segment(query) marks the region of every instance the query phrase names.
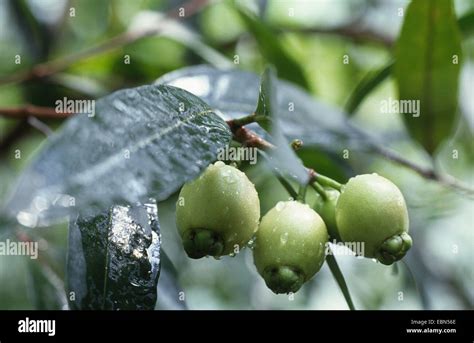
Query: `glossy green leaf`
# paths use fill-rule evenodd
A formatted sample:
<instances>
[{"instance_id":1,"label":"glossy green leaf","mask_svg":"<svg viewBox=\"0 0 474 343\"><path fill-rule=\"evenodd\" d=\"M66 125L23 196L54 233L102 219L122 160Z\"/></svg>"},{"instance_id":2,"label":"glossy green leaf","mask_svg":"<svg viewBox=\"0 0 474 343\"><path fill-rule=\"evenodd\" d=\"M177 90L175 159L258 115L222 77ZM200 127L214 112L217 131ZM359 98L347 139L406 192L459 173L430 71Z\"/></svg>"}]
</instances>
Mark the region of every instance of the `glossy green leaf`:
<instances>
[{"instance_id":1,"label":"glossy green leaf","mask_svg":"<svg viewBox=\"0 0 474 343\"><path fill-rule=\"evenodd\" d=\"M85 310L147 310L154 309L157 298L157 284L160 272L160 256L161 240L157 206L155 201L150 200L147 204L130 206L114 206L99 215L88 217L79 216L75 221L70 223L68 261L68 295L71 308Z\"/></svg>"},{"instance_id":2,"label":"glossy green leaf","mask_svg":"<svg viewBox=\"0 0 474 343\"><path fill-rule=\"evenodd\" d=\"M280 77L308 89L309 87L309 82L300 63L291 56L273 31L252 14L238 5L235 5L235 7L249 31L258 43L260 51L267 61L273 64L276 68Z\"/></svg>"},{"instance_id":3,"label":"glossy green leaf","mask_svg":"<svg viewBox=\"0 0 474 343\"><path fill-rule=\"evenodd\" d=\"M67 214L88 210L94 214L114 204L130 204L146 200L150 197L163 200L176 191L185 181L195 178L210 163L215 160L219 148L224 147L230 140L231 134L226 123L202 100L184 90L169 86L153 85L118 91L97 101L95 105L95 115L77 114L66 122L60 132L51 138L23 174L13 196L7 204L7 209L10 215L17 218L22 225L32 226L47 225Z\"/></svg>"},{"instance_id":4,"label":"glossy green leaf","mask_svg":"<svg viewBox=\"0 0 474 343\"><path fill-rule=\"evenodd\" d=\"M424 146L428 152L433 153L440 143L450 135L455 122L458 97L458 80L461 60L461 40L458 26L451 1L435 1L413 0L406 10L405 18L402 29L396 48L396 59L394 71L398 86L400 100L419 101L419 114L401 114L411 135Z\"/></svg>"}]
</instances>

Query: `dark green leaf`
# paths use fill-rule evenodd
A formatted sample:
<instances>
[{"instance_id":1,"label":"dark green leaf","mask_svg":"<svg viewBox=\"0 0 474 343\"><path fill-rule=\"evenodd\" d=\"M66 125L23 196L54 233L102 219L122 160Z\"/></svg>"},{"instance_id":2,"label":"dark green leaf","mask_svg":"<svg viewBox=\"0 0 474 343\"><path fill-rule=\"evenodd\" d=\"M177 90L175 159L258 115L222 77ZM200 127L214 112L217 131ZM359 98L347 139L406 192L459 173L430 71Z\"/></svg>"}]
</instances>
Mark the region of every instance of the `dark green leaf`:
<instances>
[{"instance_id":1,"label":"dark green leaf","mask_svg":"<svg viewBox=\"0 0 474 343\"><path fill-rule=\"evenodd\" d=\"M372 71L367 74L357 85L346 104L345 109L349 116L351 116L355 113L359 106L366 97L369 94L389 76L392 72L393 66L393 62L391 62L381 68Z\"/></svg>"},{"instance_id":2,"label":"dark green leaf","mask_svg":"<svg viewBox=\"0 0 474 343\"><path fill-rule=\"evenodd\" d=\"M458 19L458 22L459 28L463 35L466 36L471 35L474 31L474 11L470 11Z\"/></svg>"},{"instance_id":3,"label":"dark green leaf","mask_svg":"<svg viewBox=\"0 0 474 343\"><path fill-rule=\"evenodd\" d=\"M274 32L253 15L246 10L237 5L234 6L240 15L246 26L257 42L261 53L267 61L273 64L276 68L280 77L308 89L309 87L309 83L302 67L288 52Z\"/></svg>"},{"instance_id":4,"label":"dark green leaf","mask_svg":"<svg viewBox=\"0 0 474 343\"><path fill-rule=\"evenodd\" d=\"M400 100L420 101L419 116L410 114L402 114L408 129L412 136L423 145L428 152L433 153L440 143L449 136L455 122L458 97L458 80L460 68L461 50L461 43L460 34L451 1L435 1L413 0L407 9L400 37L397 43L394 71L398 85ZM459 63L452 63L456 55Z\"/></svg>"},{"instance_id":5,"label":"dark green leaf","mask_svg":"<svg viewBox=\"0 0 474 343\"><path fill-rule=\"evenodd\" d=\"M343 294L346 301L350 309L351 310L355 310L355 308L348 288L343 275L331 250L326 259L328 265L331 271L331 272Z\"/></svg>"},{"instance_id":6,"label":"dark green leaf","mask_svg":"<svg viewBox=\"0 0 474 343\"><path fill-rule=\"evenodd\" d=\"M97 101L94 118L80 113L67 121L62 130L49 141L20 179L16 190L6 209L23 224L28 226L47 225L52 221L78 208L82 211L88 209L94 214L114 204L136 203L152 197L163 201L186 181L194 178L216 158L218 150L230 142L231 134L226 123L207 105L197 97L181 89L160 85L152 85L118 91Z\"/></svg>"},{"instance_id":7,"label":"dark green leaf","mask_svg":"<svg viewBox=\"0 0 474 343\"><path fill-rule=\"evenodd\" d=\"M148 204L129 206L114 206L107 211L95 216L87 217L78 216L77 221L70 223L68 259L68 272L69 300L72 309L128 310L154 309L157 298L157 284L160 272L160 252L161 240L156 201L150 200Z\"/></svg>"}]
</instances>

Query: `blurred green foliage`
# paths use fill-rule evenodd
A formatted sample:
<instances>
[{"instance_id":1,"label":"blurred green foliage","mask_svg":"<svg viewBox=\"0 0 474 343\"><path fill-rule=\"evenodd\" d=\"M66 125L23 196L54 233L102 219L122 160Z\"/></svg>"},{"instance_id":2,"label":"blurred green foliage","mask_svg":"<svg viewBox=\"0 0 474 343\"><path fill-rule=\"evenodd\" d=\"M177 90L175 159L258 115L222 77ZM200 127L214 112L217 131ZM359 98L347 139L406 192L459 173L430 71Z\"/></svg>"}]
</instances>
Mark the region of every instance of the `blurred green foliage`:
<instances>
[{"instance_id":1,"label":"blurred green foliage","mask_svg":"<svg viewBox=\"0 0 474 343\"><path fill-rule=\"evenodd\" d=\"M217 52L231 62L238 54L238 68L261 73L268 61L276 66L279 76L300 83L321 101L343 107L358 84L368 73L392 62L393 49L373 37L382 36L395 43L404 18L397 14L398 8L406 8L408 0L305 1L268 0L262 12L255 11L261 1L247 1L255 17L243 19L240 13L226 1L214 1L194 17L182 20L188 29L198 34L207 48ZM337 258L358 309L473 309L474 257L473 204L472 199L421 177L409 170L373 154L349 150L349 158L306 147L297 153L305 164L342 182L355 173L376 172L393 180L404 192L409 207L414 246L397 273L370 260L343 256ZM25 6L13 6L14 1L0 0L0 79L31 67L36 64L79 52L126 31L136 15L143 11L165 11L181 5L181 0L157 1L99 0L75 1L47 0L17 1ZM175 229L174 208L176 200L175 196L159 204L164 248L178 270L178 277L189 307L193 309L348 309L344 300L326 265L293 299L283 295L276 296L267 289L255 270L249 248L233 258L191 260L186 257ZM54 107L54 100L67 96L79 98L96 97L122 88L149 83L168 72L187 66L210 62L190 46L172 35L157 35L79 61L50 78L0 86L0 108L28 103ZM47 244L40 261L30 261L28 257L0 257L0 309L58 308L60 301L51 294L51 288L64 287L67 243L67 227L61 226L34 232L34 237ZM434 159L437 168L472 186L474 159L472 139L474 110L473 94L474 65L473 2L468 0L456 0L456 17L464 16L460 24L466 34L462 41L464 59L461 69L459 108L460 120L454 124L454 134L444 141ZM380 114L380 100L398 96L393 77L389 76L361 101L353 118L355 123L365 127L377 137L390 138L390 147L412 161L427 167L433 161L420 146L410 140L399 114ZM21 133L14 131L20 121L0 117L0 205L6 199L15 179L45 140L45 135L27 124L23 125ZM278 182L258 166L246 170L261 195L262 214L288 196ZM335 30L336 27L365 27L370 34L360 36ZM47 119L46 124L55 129L62 123ZM33 40L43 55L32 50ZM124 64L124 55L130 55L130 64ZM21 64L14 63L16 54L21 56ZM46 273L41 263L47 263L50 273ZM344 55L349 56L349 64L343 64ZM71 7L75 8L75 17L69 16ZM21 158L14 158L17 150L21 151ZM288 8L293 8L294 16L289 15Z\"/></svg>"}]
</instances>

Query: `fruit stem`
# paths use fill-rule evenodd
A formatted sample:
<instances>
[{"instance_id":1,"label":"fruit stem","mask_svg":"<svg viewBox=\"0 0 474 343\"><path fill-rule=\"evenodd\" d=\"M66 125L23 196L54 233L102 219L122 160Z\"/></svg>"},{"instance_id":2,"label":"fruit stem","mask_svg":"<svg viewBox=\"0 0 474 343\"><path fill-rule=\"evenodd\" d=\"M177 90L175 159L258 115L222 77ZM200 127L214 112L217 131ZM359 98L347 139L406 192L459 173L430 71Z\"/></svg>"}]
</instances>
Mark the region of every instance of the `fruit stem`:
<instances>
[{"instance_id":1,"label":"fruit stem","mask_svg":"<svg viewBox=\"0 0 474 343\"><path fill-rule=\"evenodd\" d=\"M298 199L298 194L293 187L284 177L276 168L272 168L272 172L288 193L293 199ZM270 160L269 156L263 151L259 151L260 155L269 162Z\"/></svg>"},{"instance_id":2,"label":"fruit stem","mask_svg":"<svg viewBox=\"0 0 474 343\"><path fill-rule=\"evenodd\" d=\"M342 186L343 185L338 182L326 176L322 175L318 173L315 173L313 177L313 179L323 186L325 186L333 188L338 190L341 191Z\"/></svg>"},{"instance_id":3,"label":"fruit stem","mask_svg":"<svg viewBox=\"0 0 474 343\"><path fill-rule=\"evenodd\" d=\"M308 185L307 184L305 185L300 185L299 187L298 194L296 199L301 202L304 203L305 203L306 194Z\"/></svg>"},{"instance_id":4,"label":"fruit stem","mask_svg":"<svg viewBox=\"0 0 474 343\"><path fill-rule=\"evenodd\" d=\"M283 176L276 172L274 172L276 177L288 193L293 199L298 199L299 197L299 195L294 189L291 185Z\"/></svg>"},{"instance_id":5,"label":"fruit stem","mask_svg":"<svg viewBox=\"0 0 474 343\"><path fill-rule=\"evenodd\" d=\"M261 121L268 118L265 117L267 116L261 115L257 115L256 113L252 113L252 114L239 118L232 119L228 121L227 120L228 125L232 128L241 127L252 123Z\"/></svg>"},{"instance_id":6,"label":"fruit stem","mask_svg":"<svg viewBox=\"0 0 474 343\"><path fill-rule=\"evenodd\" d=\"M313 189L321 196L324 201L326 201L328 198L327 194L323 187L317 182L313 182L310 184Z\"/></svg>"}]
</instances>

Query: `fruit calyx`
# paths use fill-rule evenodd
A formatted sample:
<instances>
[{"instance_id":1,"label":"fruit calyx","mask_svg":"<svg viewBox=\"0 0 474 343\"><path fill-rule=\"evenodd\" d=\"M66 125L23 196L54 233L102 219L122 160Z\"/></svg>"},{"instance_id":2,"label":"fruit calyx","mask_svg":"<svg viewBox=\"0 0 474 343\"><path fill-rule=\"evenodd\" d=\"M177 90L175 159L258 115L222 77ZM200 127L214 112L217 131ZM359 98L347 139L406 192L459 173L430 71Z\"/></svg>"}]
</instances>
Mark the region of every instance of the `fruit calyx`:
<instances>
[{"instance_id":1,"label":"fruit calyx","mask_svg":"<svg viewBox=\"0 0 474 343\"><path fill-rule=\"evenodd\" d=\"M403 258L412 245L412 239L408 233L404 232L393 236L385 240L382 244L379 250L376 255L377 260L383 264L390 265L395 262Z\"/></svg>"},{"instance_id":2,"label":"fruit calyx","mask_svg":"<svg viewBox=\"0 0 474 343\"><path fill-rule=\"evenodd\" d=\"M292 267L286 266L280 266L278 267L274 267L266 268L263 274L263 277L268 288L270 288L273 292L277 294L288 293L294 293L298 291L305 282L304 273Z\"/></svg>"},{"instance_id":3,"label":"fruit calyx","mask_svg":"<svg viewBox=\"0 0 474 343\"><path fill-rule=\"evenodd\" d=\"M183 241L183 246L187 254L190 258L197 259L207 256L220 256L224 250L224 241L219 235L212 231L207 229L191 229L188 233Z\"/></svg>"}]
</instances>

